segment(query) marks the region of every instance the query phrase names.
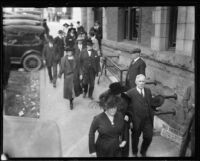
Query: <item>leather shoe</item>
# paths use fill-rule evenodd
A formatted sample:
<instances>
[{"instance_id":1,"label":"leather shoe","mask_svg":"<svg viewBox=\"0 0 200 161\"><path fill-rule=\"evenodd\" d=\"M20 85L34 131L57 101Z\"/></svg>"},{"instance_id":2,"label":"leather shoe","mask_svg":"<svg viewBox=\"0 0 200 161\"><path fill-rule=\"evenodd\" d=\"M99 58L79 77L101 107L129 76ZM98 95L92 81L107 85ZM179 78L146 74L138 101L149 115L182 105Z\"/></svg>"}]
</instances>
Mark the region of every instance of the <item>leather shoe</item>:
<instances>
[{"instance_id":1,"label":"leather shoe","mask_svg":"<svg viewBox=\"0 0 200 161\"><path fill-rule=\"evenodd\" d=\"M86 98L86 93L83 93L83 98Z\"/></svg>"},{"instance_id":2,"label":"leather shoe","mask_svg":"<svg viewBox=\"0 0 200 161\"><path fill-rule=\"evenodd\" d=\"M56 88L56 84L53 84L53 87Z\"/></svg>"},{"instance_id":3,"label":"leather shoe","mask_svg":"<svg viewBox=\"0 0 200 161\"><path fill-rule=\"evenodd\" d=\"M92 100L94 99L92 96L88 97Z\"/></svg>"}]
</instances>

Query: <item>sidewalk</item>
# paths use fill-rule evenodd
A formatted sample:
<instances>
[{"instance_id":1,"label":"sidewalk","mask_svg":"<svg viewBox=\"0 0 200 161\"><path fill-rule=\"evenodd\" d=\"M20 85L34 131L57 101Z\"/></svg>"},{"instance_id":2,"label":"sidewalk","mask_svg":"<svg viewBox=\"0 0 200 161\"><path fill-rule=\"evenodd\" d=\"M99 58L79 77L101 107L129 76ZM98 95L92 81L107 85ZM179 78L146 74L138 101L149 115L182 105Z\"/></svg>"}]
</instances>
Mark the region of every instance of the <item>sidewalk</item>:
<instances>
[{"instance_id":1,"label":"sidewalk","mask_svg":"<svg viewBox=\"0 0 200 161\"><path fill-rule=\"evenodd\" d=\"M89 157L88 144L88 138L89 128L91 123L94 116L102 111L101 109L97 108L92 108L90 104L91 100L87 98L83 99L81 94L78 98L74 98L74 109L70 111L69 101L63 98L63 77L57 80L57 87L53 88L52 84L49 83L48 77L46 69L42 69L40 73L40 88L41 86L40 93L41 94L40 101L40 121L49 120L54 120L57 124L59 128L61 136L62 150L63 157ZM109 85L109 81L102 77L99 85L95 84L94 95L93 93L94 99L98 99L99 94L106 90L108 85Z\"/></svg>"}]
</instances>

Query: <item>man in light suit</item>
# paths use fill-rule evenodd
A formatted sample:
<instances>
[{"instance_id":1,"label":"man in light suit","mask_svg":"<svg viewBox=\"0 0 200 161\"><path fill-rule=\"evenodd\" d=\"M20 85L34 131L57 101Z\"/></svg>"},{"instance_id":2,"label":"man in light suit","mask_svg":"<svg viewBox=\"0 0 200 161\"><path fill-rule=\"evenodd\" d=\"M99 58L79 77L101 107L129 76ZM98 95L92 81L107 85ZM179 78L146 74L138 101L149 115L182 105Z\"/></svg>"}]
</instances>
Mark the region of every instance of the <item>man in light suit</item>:
<instances>
[{"instance_id":1,"label":"man in light suit","mask_svg":"<svg viewBox=\"0 0 200 161\"><path fill-rule=\"evenodd\" d=\"M136 87L129 90L125 93L131 98L131 103L129 107L128 106L128 111L131 113L132 117L131 117L133 125L132 132L132 151L134 156L137 156L138 152L138 148L139 138L142 132L143 134L143 141L142 143L140 152L143 157L145 157L148 148L151 143L153 135L153 122L154 112L151 106L152 95L150 89L145 87L144 88L145 82L146 77L142 74L140 74L136 76L135 84L136 82Z\"/></svg>"},{"instance_id":2,"label":"man in light suit","mask_svg":"<svg viewBox=\"0 0 200 161\"><path fill-rule=\"evenodd\" d=\"M81 73L82 73L80 77L81 77L82 81L82 86L84 90L83 97L85 98L88 91L88 97L91 99L93 99L92 94L93 94L95 79L95 77L98 71L96 63L96 60L97 56L98 56L96 51L92 49L92 46L93 44L91 40L88 40L87 43L87 47L82 53L80 57L80 65ZM89 88L89 93L88 90L88 86Z\"/></svg>"},{"instance_id":3,"label":"man in light suit","mask_svg":"<svg viewBox=\"0 0 200 161\"><path fill-rule=\"evenodd\" d=\"M135 79L138 74L142 74L145 75L145 72L146 64L143 59L142 60L140 53L141 55L141 50L139 48L135 48L137 49L134 49L131 53L132 60L129 67L126 77L126 85L130 90L130 88L134 88L136 86L135 81Z\"/></svg>"}]
</instances>

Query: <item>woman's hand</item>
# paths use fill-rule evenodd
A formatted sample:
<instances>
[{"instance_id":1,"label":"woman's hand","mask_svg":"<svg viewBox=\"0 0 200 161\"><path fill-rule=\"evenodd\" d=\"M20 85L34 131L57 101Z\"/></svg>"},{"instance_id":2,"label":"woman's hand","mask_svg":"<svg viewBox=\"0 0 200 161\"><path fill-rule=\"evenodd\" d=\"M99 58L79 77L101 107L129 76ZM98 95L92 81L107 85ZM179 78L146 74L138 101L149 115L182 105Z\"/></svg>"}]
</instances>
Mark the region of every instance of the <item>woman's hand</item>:
<instances>
[{"instance_id":1,"label":"woman's hand","mask_svg":"<svg viewBox=\"0 0 200 161\"><path fill-rule=\"evenodd\" d=\"M96 157L96 152L92 153L89 155L92 157Z\"/></svg>"},{"instance_id":2,"label":"woman's hand","mask_svg":"<svg viewBox=\"0 0 200 161\"><path fill-rule=\"evenodd\" d=\"M126 145L126 141L122 141L120 145L118 146L121 148L122 148Z\"/></svg>"}]
</instances>

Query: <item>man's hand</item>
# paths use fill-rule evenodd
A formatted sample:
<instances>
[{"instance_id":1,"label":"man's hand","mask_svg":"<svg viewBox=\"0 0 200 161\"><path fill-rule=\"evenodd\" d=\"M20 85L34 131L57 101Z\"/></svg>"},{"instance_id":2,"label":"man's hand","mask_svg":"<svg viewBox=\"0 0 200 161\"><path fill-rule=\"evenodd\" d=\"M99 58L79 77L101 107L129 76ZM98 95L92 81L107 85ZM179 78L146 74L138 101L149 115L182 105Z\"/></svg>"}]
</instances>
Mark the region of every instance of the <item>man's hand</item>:
<instances>
[{"instance_id":1,"label":"man's hand","mask_svg":"<svg viewBox=\"0 0 200 161\"><path fill-rule=\"evenodd\" d=\"M82 80L83 76L81 74L80 76L80 80Z\"/></svg>"},{"instance_id":2,"label":"man's hand","mask_svg":"<svg viewBox=\"0 0 200 161\"><path fill-rule=\"evenodd\" d=\"M121 148L122 148L126 145L126 141L122 141L120 145L118 146Z\"/></svg>"},{"instance_id":3,"label":"man's hand","mask_svg":"<svg viewBox=\"0 0 200 161\"><path fill-rule=\"evenodd\" d=\"M124 120L128 122L129 121L129 117L126 115L125 114Z\"/></svg>"},{"instance_id":4,"label":"man's hand","mask_svg":"<svg viewBox=\"0 0 200 161\"><path fill-rule=\"evenodd\" d=\"M92 153L89 155L92 157L97 157L96 152Z\"/></svg>"},{"instance_id":5,"label":"man's hand","mask_svg":"<svg viewBox=\"0 0 200 161\"><path fill-rule=\"evenodd\" d=\"M44 60L43 59L43 64L46 65L46 61Z\"/></svg>"}]
</instances>

